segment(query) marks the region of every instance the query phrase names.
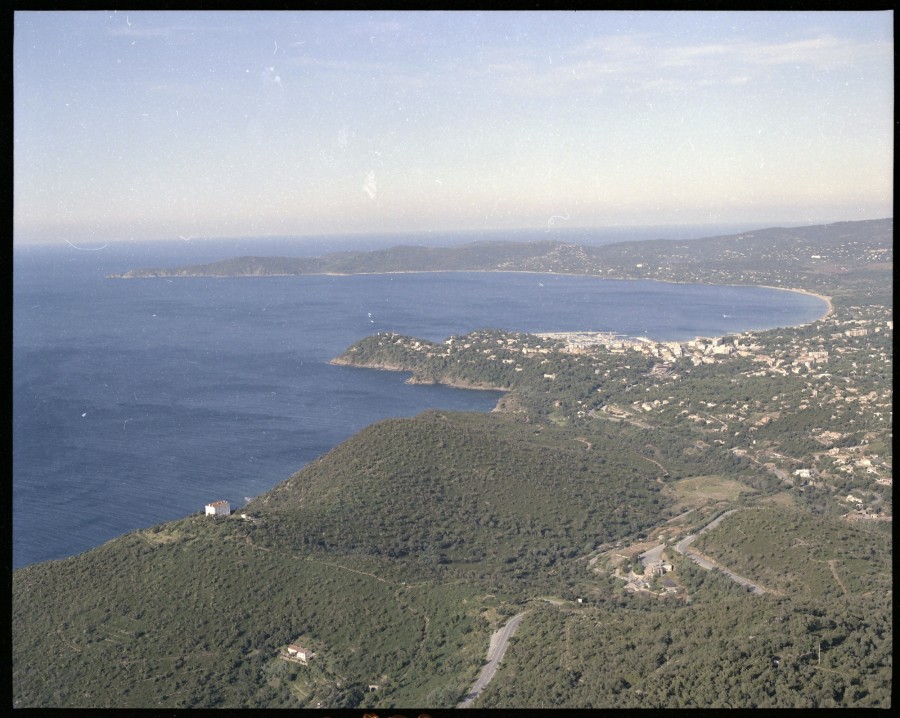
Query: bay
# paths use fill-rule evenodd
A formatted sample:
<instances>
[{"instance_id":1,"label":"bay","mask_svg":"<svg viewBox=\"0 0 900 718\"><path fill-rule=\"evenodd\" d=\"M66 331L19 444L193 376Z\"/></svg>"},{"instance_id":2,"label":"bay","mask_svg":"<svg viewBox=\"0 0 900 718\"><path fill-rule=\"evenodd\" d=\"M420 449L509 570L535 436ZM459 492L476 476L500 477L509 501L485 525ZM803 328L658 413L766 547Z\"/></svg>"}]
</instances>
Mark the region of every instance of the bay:
<instances>
[{"instance_id":1,"label":"bay","mask_svg":"<svg viewBox=\"0 0 900 718\"><path fill-rule=\"evenodd\" d=\"M405 384L405 375L333 366L327 362L355 341L376 331L394 331L436 341L477 329L500 328L517 331L610 331L668 341L810 322L824 313L825 303L814 297L764 288L687 285L519 273L427 273L383 275L112 281L103 276L132 267L209 261L243 253L237 243L211 242L180 245L174 260L172 244L28 248L14 252L13 313L13 567L73 555L122 534L199 511L210 500L227 499L237 508L366 426L382 418L415 415L428 408L489 411L499 394ZM386 238L343 248L373 248L397 243L396 238ZM255 243L253 254L281 254L274 245ZM314 243L292 248L295 255L321 253Z\"/></svg>"}]
</instances>

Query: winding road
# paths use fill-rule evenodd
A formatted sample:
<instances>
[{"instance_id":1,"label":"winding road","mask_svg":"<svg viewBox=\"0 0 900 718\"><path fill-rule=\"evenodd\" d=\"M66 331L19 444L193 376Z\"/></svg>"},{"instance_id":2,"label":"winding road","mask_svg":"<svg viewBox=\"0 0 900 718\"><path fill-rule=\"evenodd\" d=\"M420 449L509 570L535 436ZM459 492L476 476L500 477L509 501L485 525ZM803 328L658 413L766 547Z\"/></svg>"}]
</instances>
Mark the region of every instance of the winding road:
<instances>
[{"instance_id":1,"label":"winding road","mask_svg":"<svg viewBox=\"0 0 900 718\"><path fill-rule=\"evenodd\" d=\"M456 708L469 708L493 677L506 651L509 640L515 632L525 615L525 611L512 617L508 622L492 635L486 658L487 662L484 666L477 680L463 701L458 704Z\"/></svg>"},{"instance_id":2,"label":"winding road","mask_svg":"<svg viewBox=\"0 0 900 718\"><path fill-rule=\"evenodd\" d=\"M458 709L469 708L494 676L505 653L510 639L527 613L523 612L514 616L492 635L486 658L487 662L483 667L477 680L462 702L457 705ZM677 543L674 547L677 552L686 556L702 567L708 569L716 569L724 573L733 580L749 588L755 593L760 594L765 593L765 589L749 580L732 572L689 549L690 544L701 534L716 527L726 517L736 511L736 509L723 513L696 533L688 536ZM639 556L645 564L659 561L665 544L653 547Z\"/></svg>"}]
</instances>

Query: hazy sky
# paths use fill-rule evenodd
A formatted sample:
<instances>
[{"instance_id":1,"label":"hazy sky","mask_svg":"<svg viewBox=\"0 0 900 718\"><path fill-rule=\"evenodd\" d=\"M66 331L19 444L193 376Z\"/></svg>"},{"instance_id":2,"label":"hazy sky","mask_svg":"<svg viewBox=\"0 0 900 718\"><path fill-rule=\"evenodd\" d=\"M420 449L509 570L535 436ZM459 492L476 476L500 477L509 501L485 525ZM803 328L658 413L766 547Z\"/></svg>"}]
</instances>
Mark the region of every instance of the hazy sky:
<instances>
[{"instance_id":1,"label":"hazy sky","mask_svg":"<svg viewBox=\"0 0 900 718\"><path fill-rule=\"evenodd\" d=\"M828 13L822 12L103 12L16 12L14 26L14 241L65 240L84 242L210 236L284 235L528 227L730 223L813 223L892 216L893 130L893 12Z\"/></svg>"}]
</instances>

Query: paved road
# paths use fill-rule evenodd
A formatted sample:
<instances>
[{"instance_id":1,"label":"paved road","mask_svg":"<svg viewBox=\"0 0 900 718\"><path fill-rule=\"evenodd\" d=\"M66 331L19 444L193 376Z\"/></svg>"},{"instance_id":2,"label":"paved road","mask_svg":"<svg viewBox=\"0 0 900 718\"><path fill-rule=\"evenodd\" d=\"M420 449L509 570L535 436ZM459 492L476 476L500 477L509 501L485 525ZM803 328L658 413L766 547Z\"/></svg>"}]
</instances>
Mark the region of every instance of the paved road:
<instances>
[{"instance_id":1,"label":"paved road","mask_svg":"<svg viewBox=\"0 0 900 718\"><path fill-rule=\"evenodd\" d=\"M487 661L474 685L463 701L457 705L457 708L469 708L475 700L493 677L506 651L510 637L514 634L525 615L524 612L513 617L492 636L486 657Z\"/></svg>"},{"instance_id":2,"label":"paved road","mask_svg":"<svg viewBox=\"0 0 900 718\"><path fill-rule=\"evenodd\" d=\"M724 513L695 534L691 534L680 541L675 545L675 550L686 556L705 569L717 569L736 582L750 589L756 594L765 593L765 589L746 578L736 574L725 568L692 551L689 551L689 547L699 535L717 526L727 516L735 512L736 509Z\"/></svg>"},{"instance_id":3,"label":"paved road","mask_svg":"<svg viewBox=\"0 0 900 718\"><path fill-rule=\"evenodd\" d=\"M752 593L757 594L761 594L765 593L765 589L753 582L751 580L736 574L729 570L721 566L716 566L716 568L734 581L742 585L751 590Z\"/></svg>"},{"instance_id":4,"label":"paved road","mask_svg":"<svg viewBox=\"0 0 900 718\"><path fill-rule=\"evenodd\" d=\"M675 550L682 554L685 554L687 549L699 535L718 526L721 521L730 514L734 513L738 509L733 509L722 514L707 525L695 534L691 534L683 539L675 545ZM710 568L712 566L706 566L706 568Z\"/></svg>"}]
</instances>

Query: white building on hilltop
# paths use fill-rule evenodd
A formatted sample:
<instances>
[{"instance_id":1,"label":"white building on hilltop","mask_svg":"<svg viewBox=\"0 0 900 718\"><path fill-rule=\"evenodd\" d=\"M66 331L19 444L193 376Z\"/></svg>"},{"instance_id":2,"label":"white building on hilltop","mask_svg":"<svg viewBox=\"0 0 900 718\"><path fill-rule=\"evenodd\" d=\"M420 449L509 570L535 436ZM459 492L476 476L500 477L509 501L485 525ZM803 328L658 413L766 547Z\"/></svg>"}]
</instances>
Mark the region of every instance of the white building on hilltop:
<instances>
[{"instance_id":1,"label":"white building on hilltop","mask_svg":"<svg viewBox=\"0 0 900 718\"><path fill-rule=\"evenodd\" d=\"M230 515L231 511L229 502L224 500L219 500L205 505L205 515L222 516L226 516Z\"/></svg>"}]
</instances>

